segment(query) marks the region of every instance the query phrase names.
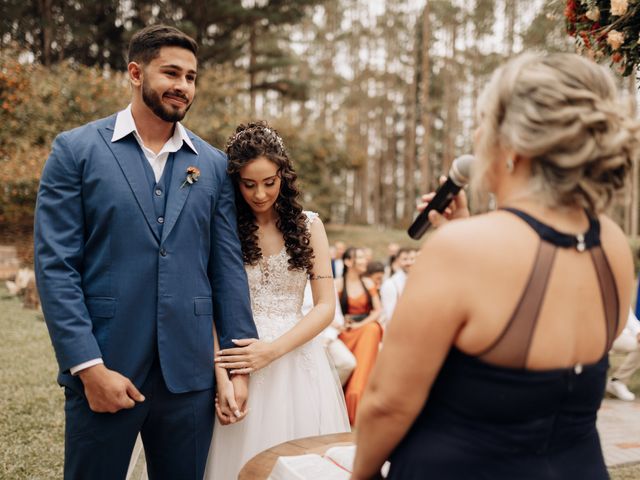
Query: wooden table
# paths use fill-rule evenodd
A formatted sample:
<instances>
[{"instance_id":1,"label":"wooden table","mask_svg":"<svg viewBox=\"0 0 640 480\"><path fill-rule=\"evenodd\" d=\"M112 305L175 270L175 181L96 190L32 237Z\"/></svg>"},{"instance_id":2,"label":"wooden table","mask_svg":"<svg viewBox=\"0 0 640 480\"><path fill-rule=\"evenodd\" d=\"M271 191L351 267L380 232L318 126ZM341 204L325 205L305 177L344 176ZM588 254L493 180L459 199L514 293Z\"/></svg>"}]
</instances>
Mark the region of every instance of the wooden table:
<instances>
[{"instance_id":1,"label":"wooden table","mask_svg":"<svg viewBox=\"0 0 640 480\"><path fill-rule=\"evenodd\" d=\"M294 440L280 444L262 452L251 459L247 462L239 473L238 480L266 480L271 472L278 458L282 456L300 455L310 453L322 453L332 446L346 444L352 444L354 440L354 435L351 431L346 433L342 433L310 437Z\"/></svg>"}]
</instances>

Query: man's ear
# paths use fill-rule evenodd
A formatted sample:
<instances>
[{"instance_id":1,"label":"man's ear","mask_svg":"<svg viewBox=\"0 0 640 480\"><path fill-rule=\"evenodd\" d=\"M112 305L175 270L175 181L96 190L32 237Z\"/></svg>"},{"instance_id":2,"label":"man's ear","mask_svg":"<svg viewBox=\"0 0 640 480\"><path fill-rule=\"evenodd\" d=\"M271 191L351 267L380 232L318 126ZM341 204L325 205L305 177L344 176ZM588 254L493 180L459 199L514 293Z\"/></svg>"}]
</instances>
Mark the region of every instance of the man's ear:
<instances>
[{"instance_id":1,"label":"man's ear","mask_svg":"<svg viewBox=\"0 0 640 480\"><path fill-rule=\"evenodd\" d=\"M133 86L137 87L142 85L143 75L143 69L141 65L136 62L130 62L128 65L128 72L130 81Z\"/></svg>"}]
</instances>

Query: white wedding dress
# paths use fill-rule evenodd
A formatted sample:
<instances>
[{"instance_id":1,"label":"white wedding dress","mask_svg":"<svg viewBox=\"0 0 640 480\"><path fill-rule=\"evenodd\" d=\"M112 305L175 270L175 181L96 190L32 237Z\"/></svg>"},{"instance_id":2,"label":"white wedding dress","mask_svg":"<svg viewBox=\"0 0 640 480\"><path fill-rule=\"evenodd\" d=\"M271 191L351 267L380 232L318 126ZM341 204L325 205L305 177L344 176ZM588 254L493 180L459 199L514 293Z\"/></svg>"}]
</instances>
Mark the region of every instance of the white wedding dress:
<instances>
[{"instance_id":1,"label":"white wedding dress","mask_svg":"<svg viewBox=\"0 0 640 480\"><path fill-rule=\"evenodd\" d=\"M262 451L278 444L298 438L349 431L350 427L341 386L331 366L320 336L286 354L263 369L251 374L249 384L248 414L240 423L223 426L216 420L204 480L235 480L242 466L251 458ZM307 277L307 272L288 269L288 255L284 247L279 253L262 259L257 266L246 265L254 319L260 339L269 342L274 340L290 330L303 316L301 310ZM309 225L317 218L317 214L305 211Z\"/></svg>"}]
</instances>

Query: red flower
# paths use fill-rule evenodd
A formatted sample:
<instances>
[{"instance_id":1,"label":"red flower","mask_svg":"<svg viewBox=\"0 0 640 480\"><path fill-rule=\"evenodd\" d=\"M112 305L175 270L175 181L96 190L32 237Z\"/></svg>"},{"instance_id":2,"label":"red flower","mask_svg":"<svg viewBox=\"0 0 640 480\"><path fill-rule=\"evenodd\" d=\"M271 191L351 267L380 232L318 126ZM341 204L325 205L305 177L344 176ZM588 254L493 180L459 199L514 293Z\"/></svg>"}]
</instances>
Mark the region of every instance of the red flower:
<instances>
[{"instance_id":1,"label":"red flower","mask_svg":"<svg viewBox=\"0 0 640 480\"><path fill-rule=\"evenodd\" d=\"M576 11L577 5L576 0L568 0L567 3L564 13L565 17L572 23L576 21Z\"/></svg>"},{"instance_id":2,"label":"red flower","mask_svg":"<svg viewBox=\"0 0 640 480\"><path fill-rule=\"evenodd\" d=\"M586 48L590 49L591 47L591 42L588 35L585 31L581 31L580 34L580 36L582 39Z\"/></svg>"}]
</instances>

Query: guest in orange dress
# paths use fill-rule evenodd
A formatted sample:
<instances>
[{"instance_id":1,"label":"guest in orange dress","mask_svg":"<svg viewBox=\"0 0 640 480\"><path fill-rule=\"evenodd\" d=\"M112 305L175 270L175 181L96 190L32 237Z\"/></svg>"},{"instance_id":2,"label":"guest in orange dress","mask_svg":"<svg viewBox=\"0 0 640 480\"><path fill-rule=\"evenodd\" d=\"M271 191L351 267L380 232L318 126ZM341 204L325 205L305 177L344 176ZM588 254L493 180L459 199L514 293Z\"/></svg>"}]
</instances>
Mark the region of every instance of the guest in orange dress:
<instances>
[{"instance_id":1,"label":"guest in orange dress","mask_svg":"<svg viewBox=\"0 0 640 480\"><path fill-rule=\"evenodd\" d=\"M356 358L356 366L350 378L345 387L345 397L350 423L355 424L357 406L363 393L370 373L375 363L382 337L382 327L378 322L381 312L381 305L377 290L374 284L370 279L363 276L366 271L367 265L365 254L362 249L352 247L346 250L343 256L344 269L342 278L336 279L336 286L340 299L340 303L345 319L344 327L339 336L340 340L349 348Z\"/></svg>"}]
</instances>

